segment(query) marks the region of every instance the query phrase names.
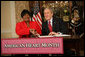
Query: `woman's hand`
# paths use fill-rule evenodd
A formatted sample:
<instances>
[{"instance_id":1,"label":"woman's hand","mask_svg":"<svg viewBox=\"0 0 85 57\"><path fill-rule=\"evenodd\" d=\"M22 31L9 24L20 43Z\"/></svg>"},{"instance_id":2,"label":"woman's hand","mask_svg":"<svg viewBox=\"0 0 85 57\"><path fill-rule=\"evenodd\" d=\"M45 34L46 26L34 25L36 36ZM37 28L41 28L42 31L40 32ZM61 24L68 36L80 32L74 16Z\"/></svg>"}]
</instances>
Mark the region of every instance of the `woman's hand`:
<instances>
[{"instance_id":1,"label":"woman's hand","mask_svg":"<svg viewBox=\"0 0 85 57\"><path fill-rule=\"evenodd\" d=\"M34 29L30 29L30 33L35 34L36 32L36 30Z\"/></svg>"},{"instance_id":2,"label":"woman's hand","mask_svg":"<svg viewBox=\"0 0 85 57\"><path fill-rule=\"evenodd\" d=\"M35 29L30 29L30 33L35 36L37 37L40 36Z\"/></svg>"}]
</instances>

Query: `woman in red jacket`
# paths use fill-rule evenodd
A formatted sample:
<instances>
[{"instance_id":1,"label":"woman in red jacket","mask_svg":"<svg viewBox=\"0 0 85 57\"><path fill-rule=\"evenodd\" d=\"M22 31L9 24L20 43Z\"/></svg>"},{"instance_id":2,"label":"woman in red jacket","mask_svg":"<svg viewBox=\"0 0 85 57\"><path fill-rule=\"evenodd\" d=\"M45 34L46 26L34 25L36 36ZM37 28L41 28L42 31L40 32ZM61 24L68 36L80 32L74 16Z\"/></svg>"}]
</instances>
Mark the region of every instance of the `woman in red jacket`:
<instances>
[{"instance_id":1,"label":"woman in red jacket","mask_svg":"<svg viewBox=\"0 0 85 57\"><path fill-rule=\"evenodd\" d=\"M40 29L38 24L36 22L32 21L30 21L30 12L28 10L24 10L21 12L21 16L23 19L23 21L16 24L16 32L19 36L19 38L21 38L25 37L26 38L30 36L30 30L36 30L37 33L35 34L37 35L41 34L41 29ZM32 33L32 32L31 31L31 33Z\"/></svg>"}]
</instances>

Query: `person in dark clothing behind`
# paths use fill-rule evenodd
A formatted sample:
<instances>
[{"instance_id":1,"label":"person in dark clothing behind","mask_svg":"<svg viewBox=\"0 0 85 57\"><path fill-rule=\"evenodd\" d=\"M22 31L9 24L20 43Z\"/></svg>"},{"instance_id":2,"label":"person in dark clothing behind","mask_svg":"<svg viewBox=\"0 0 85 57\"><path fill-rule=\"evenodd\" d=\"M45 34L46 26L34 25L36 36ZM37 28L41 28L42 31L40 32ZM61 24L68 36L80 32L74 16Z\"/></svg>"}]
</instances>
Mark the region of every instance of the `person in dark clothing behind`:
<instances>
[{"instance_id":1,"label":"person in dark clothing behind","mask_svg":"<svg viewBox=\"0 0 85 57\"><path fill-rule=\"evenodd\" d=\"M80 17L78 9L74 9L73 11L73 15L71 20L70 21L70 30L71 28L74 35L82 35L80 34L85 33L83 32L84 30L83 22L81 21L81 17Z\"/></svg>"}]
</instances>

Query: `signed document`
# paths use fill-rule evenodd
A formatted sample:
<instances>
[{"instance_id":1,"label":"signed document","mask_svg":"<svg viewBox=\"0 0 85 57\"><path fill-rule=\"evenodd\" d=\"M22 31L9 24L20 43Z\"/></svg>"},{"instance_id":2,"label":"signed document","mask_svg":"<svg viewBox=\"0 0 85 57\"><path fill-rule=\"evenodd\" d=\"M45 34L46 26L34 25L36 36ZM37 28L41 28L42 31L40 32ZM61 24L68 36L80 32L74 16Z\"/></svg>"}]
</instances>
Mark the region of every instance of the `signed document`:
<instances>
[{"instance_id":1,"label":"signed document","mask_svg":"<svg viewBox=\"0 0 85 57\"><path fill-rule=\"evenodd\" d=\"M46 37L55 37L53 36L46 35L44 36L38 36L39 38Z\"/></svg>"},{"instance_id":2,"label":"signed document","mask_svg":"<svg viewBox=\"0 0 85 57\"><path fill-rule=\"evenodd\" d=\"M65 37L63 36L67 37L65 36L70 36L72 35L62 34L60 35L54 35L52 36L61 37Z\"/></svg>"},{"instance_id":3,"label":"signed document","mask_svg":"<svg viewBox=\"0 0 85 57\"><path fill-rule=\"evenodd\" d=\"M39 38L46 37L63 37L72 36L70 35L65 34L62 34L58 35L54 35L50 36L48 35L42 36L38 36Z\"/></svg>"}]
</instances>

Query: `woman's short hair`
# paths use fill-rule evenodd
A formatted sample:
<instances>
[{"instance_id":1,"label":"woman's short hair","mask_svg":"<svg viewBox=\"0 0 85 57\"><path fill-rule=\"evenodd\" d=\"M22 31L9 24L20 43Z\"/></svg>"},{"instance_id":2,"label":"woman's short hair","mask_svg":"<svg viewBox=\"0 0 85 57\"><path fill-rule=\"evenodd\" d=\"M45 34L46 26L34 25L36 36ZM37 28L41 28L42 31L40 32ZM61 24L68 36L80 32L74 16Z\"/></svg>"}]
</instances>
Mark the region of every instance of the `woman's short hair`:
<instances>
[{"instance_id":1,"label":"woman's short hair","mask_svg":"<svg viewBox=\"0 0 85 57\"><path fill-rule=\"evenodd\" d=\"M24 15L27 14L30 16L31 16L31 14L28 10L24 9L21 13L21 15L22 19Z\"/></svg>"}]
</instances>

